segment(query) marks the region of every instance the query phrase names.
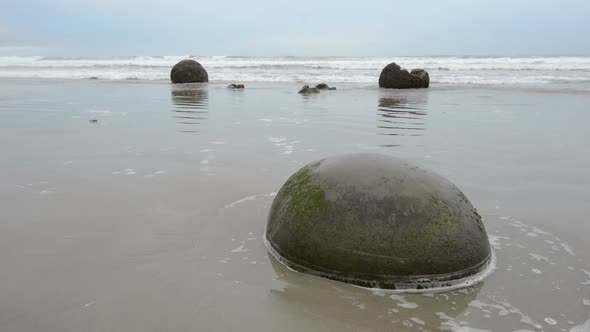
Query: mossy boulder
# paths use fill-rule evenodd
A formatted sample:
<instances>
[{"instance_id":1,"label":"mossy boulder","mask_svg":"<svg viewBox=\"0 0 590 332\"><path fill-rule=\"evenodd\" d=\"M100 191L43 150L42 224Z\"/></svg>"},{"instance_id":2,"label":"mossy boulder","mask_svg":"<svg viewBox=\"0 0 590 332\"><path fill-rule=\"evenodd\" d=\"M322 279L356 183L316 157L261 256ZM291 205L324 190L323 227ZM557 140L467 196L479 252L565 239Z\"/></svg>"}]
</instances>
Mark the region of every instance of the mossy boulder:
<instances>
[{"instance_id":1,"label":"mossy boulder","mask_svg":"<svg viewBox=\"0 0 590 332\"><path fill-rule=\"evenodd\" d=\"M170 74L170 78L172 83L199 83L208 82L208 73L201 64L193 60L187 59L179 62L175 65L173 67Z\"/></svg>"},{"instance_id":2,"label":"mossy boulder","mask_svg":"<svg viewBox=\"0 0 590 332\"><path fill-rule=\"evenodd\" d=\"M487 235L480 216L464 194L454 185L442 177L405 161L391 157L377 154L352 154L323 159L303 167L285 183L273 201L266 228L266 242L270 252L278 259L292 269L367 287L398 289L414 289L450 286L482 273L489 265L491 253Z\"/></svg>"}]
</instances>

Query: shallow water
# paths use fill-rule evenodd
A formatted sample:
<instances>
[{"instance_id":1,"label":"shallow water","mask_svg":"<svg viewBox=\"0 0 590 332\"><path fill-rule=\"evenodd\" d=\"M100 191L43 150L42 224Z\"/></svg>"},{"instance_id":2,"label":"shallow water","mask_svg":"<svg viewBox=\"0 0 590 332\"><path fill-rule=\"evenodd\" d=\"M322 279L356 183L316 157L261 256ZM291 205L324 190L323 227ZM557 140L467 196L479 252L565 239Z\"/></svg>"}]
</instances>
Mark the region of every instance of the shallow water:
<instances>
[{"instance_id":1,"label":"shallow water","mask_svg":"<svg viewBox=\"0 0 590 332\"><path fill-rule=\"evenodd\" d=\"M106 331L268 330L525 331L584 331L590 329L590 272L587 216L590 208L590 135L587 131L589 94L459 86L433 87L427 90L393 91L362 85L338 85L338 90L307 96L298 95L299 84L247 84L245 91L228 90L221 84L172 86L164 83L36 80L0 80L0 281L0 331ZM498 260L495 272L478 286L445 293L412 295L373 291L289 271L268 256L262 237L271 201L285 180L302 165L331 154L371 151L403 157L446 176L465 192L482 215Z\"/></svg>"}]
</instances>

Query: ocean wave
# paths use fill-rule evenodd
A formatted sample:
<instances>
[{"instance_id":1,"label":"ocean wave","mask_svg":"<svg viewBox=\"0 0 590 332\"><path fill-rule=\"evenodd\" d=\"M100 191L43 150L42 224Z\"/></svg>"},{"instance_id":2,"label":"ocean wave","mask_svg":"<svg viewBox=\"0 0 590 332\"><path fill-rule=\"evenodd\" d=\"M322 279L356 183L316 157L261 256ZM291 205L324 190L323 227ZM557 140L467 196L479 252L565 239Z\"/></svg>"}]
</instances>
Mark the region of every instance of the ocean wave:
<instances>
[{"instance_id":1,"label":"ocean wave","mask_svg":"<svg viewBox=\"0 0 590 332\"><path fill-rule=\"evenodd\" d=\"M125 80L131 78L142 80L168 80L170 68L177 62L186 58L195 59L208 69L211 81L273 82L320 82L375 83L382 68L393 60L405 68L423 68L429 71L433 83L472 84L588 84L590 77L590 57L396 57L286 57L212 56L204 57L193 55L159 55L154 56L108 57L88 57L0 56L0 77L14 77L75 79L95 77L110 80Z\"/></svg>"}]
</instances>

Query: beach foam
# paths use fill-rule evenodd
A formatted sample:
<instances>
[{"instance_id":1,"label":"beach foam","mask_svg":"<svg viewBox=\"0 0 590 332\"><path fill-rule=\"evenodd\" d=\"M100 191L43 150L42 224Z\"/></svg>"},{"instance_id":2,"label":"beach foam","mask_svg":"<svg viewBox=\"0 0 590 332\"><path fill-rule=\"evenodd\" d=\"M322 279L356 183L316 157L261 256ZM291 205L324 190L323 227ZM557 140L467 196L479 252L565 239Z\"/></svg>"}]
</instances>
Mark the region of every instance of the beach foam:
<instances>
[{"instance_id":1,"label":"beach foam","mask_svg":"<svg viewBox=\"0 0 590 332\"><path fill-rule=\"evenodd\" d=\"M407 68L423 68L431 73L432 83L502 85L506 84L544 86L572 86L590 91L590 57L402 57L380 58L373 57L357 58L331 57L235 57L217 56L211 57L165 56L105 57L81 57L3 56L0 59L0 77L80 79L96 78L106 80L127 80L131 78L139 80L168 80L170 69L176 62L187 57L196 59L208 69L211 81L270 82L324 82L347 83L375 83L382 68L390 62L395 61Z\"/></svg>"}]
</instances>

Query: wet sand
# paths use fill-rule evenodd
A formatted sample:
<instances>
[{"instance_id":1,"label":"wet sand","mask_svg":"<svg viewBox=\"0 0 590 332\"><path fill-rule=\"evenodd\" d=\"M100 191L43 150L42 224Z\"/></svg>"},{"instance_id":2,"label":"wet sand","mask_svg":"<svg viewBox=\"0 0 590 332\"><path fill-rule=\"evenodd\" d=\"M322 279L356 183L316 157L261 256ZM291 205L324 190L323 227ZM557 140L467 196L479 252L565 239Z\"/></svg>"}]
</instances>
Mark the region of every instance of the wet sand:
<instances>
[{"instance_id":1,"label":"wet sand","mask_svg":"<svg viewBox=\"0 0 590 332\"><path fill-rule=\"evenodd\" d=\"M329 330L394 331L585 331L590 329L590 225L587 221L590 208L590 135L588 131L590 94L564 91L540 91L501 87L434 86L428 90L394 91L363 85L337 85L338 89L310 96L296 94L302 84L246 84L246 90L225 90L226 83L173 86L163 83L1 79L0 90L0 331L176 331L199 330L324 331ZM474 287L438 294L405 295L364 289L287 270L268 256L262 237L270 204L283 182L302 165L329 155L365 151L379 152L406 158L447 177L464 191L482 215L497 257L497 268L488 279Z\"/></svg>"}]
</instances>

